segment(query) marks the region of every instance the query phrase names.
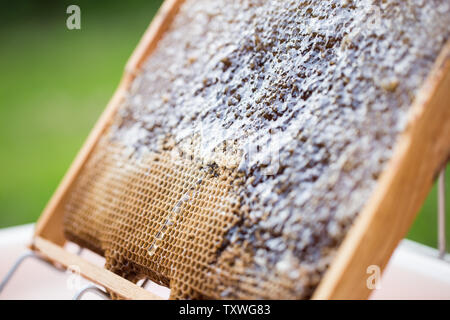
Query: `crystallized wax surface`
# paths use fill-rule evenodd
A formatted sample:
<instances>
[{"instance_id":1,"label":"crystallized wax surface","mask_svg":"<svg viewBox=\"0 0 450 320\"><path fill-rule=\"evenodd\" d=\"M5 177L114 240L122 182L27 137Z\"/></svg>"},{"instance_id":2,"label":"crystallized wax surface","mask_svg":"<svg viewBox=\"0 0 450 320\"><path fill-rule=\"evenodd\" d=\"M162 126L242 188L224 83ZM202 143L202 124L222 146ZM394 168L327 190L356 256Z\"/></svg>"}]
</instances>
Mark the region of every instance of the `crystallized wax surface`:
<instances>
[{"instance_id":1,"label":"crystallized wax surface","mask_svg":"<svg viewBox=\"0 0 450 320\"><path fill-rule=\"evenodd\" d=\"M187 0L133 84L113 123L98 146L66 207L66 236L105 255L108 268L132 280L147 277L171 287L172 298L309 298L332 260L347 231L369 197L384 166L391 156L397 138L408 122L408 110L450 33L450 2L446 0L418 1L235 1Z\"/></svg>"}]
</instances>

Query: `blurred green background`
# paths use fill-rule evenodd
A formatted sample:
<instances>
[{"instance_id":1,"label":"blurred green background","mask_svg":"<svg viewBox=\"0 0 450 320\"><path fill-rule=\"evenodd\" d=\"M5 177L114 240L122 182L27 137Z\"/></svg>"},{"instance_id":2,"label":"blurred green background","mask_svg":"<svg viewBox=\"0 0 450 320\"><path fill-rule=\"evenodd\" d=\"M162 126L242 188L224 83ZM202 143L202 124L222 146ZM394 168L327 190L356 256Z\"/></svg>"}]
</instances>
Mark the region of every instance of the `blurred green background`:
<instances>
[{"instance_id":1,"label":"blurred green background","mask_svg":"<svg viewBox=\"0 0 450 320\"><path fill-rule=\"evenodd\" d=\"M0 14L0 228L36 221L45 205L117 86L126 62L161 3L161 0L120 1L116 0L102 1L30 1L2 2ZM408 237L431 246L436 246L437 203L435 186L424 205ZM66 25L66 7L72 3L81 7L81 30L67 30ZM450 170L447 170L447 198L450 207ZM450 231L450 217L446 224ZM449 236L447 242L450 247Z\"/></svg>"}]
</instances>

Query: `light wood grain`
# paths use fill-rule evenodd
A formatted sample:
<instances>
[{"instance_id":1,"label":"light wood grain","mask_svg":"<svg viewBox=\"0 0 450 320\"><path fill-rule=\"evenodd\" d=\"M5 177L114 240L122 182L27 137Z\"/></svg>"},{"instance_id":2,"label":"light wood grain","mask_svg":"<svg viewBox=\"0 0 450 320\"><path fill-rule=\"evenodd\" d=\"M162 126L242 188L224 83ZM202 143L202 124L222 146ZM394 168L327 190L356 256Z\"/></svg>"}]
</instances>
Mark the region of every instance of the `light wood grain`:
<instances>
[{"instance_id":1,"label":"light wood grain","mask_svg":"<svg viewBox=\"0 0 450 320\"><path fill-rule=\"evenodd\" d=\"M355 222L338 251L337 255L312 298L316 299L366 299L371 292L367 285L368 274L366 269L373 264L383 270L399 241L405 236L430 189L437 174L449 159L450 151L450 43L448 43L441 53L432 72L421 90L412 107L411 119L406 130L401 136L394 150L394 155L383 173L371 198Z\"/></svg>"}]
</instances>

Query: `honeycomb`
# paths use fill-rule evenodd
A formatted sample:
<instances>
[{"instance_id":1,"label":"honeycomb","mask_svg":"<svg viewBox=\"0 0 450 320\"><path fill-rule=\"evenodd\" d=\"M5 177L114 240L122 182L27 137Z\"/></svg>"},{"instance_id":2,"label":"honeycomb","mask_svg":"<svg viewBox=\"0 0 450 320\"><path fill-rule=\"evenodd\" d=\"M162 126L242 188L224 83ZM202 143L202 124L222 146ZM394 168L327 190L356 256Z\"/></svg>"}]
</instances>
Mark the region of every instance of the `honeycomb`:
<instances>
[{"instance_id":1,"label":"honeycomb","mask_svg":"<svg viewBox=\"0 0 450 320\"><path fill-rule=\"evenodd\" d=\"M232 191L234 178L232 172L220 172L212 168L200 168L194 163L182 163L168 154L150 155L144 159L136 160L130 159L123 147L112 144L104 139L99 144L99 151L86 163L85 172L78 181L67 203L64 225L67 238L93 251L106 257L106 268L132 281L148 278L161 285L170 286L172 296L179 298L203 298L213 292L218 285L210 278L201 276L212 272L212 266L217 259L217 253L223 244L226 231L237 222L237 194Z\"/></svg>"},{"instance_id":2,"label":"honeycomb","mask_svg":"<svg viewBox=\"0 0 450 320\"><path fill-rule=\"evenodd\" d=\"M172 299L259 299L263 298L302 299L311 297L344 237L373 190L399 135L407 125L409 108L450 33L450 3L444 0L382 1L338 1L186 0L169 29L134 80L120 108L78 177L65 206L64 229L67 238L104 256L108 269L132 281L147 278L170 288Z\"/></svg>"}]
</instances>

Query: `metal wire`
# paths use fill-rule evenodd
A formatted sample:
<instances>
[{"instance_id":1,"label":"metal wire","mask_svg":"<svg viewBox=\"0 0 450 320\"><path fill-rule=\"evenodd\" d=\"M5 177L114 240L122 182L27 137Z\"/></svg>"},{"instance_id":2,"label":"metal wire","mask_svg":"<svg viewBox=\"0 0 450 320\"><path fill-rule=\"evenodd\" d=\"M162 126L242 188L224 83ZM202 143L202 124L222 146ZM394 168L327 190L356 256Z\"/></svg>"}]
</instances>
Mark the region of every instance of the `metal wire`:
<instances>
[{"instance_id":1,"label":"metal wire","mask_svg":"<svg viewBox=\"0 0 450 320\"><path fill-rule=\"evenodd\" d=\"M43 259L33 252L31 251L25 253L19 257L11 268L3 279L0 284L0 295L14 274L23 262L29 258L34 258L39 260L44 261Z\"/></svg>"},{"instance_id":2,"label":"metal wire","mask_svg":"<svg viewBox=\"0 0 450 320\"><path fill-rule=\"evenodd\" d=\"M110 295L105 291L94 285L87 285L87 286L83 288L75 294L72 300L81 300L85 293L86 294L88 292L94 293L106 299L110 299Z\"/></svg>"},{"instance_id":3,"label":"metal wire","mask_svg":"<svg viewBox=\"0 0 450 320\"><path fill-rule=\"evenodd\" d=\"M147 278L145 279L144 280L141 284L140 287L145 288L149 281L149 279Z\"/></svg>"},{"instance_id":4,"label":"metal wire","mask_svg":"<svg viewBox=\"0 0 450 320\"><path fill-rule=\"evenodd\" d=\"M445 168L439 173L438 184L438 243L439 257L444 259L446 252L446 232L445 213L446 209L445 208Z\"/></svg>"}]
</instances>

